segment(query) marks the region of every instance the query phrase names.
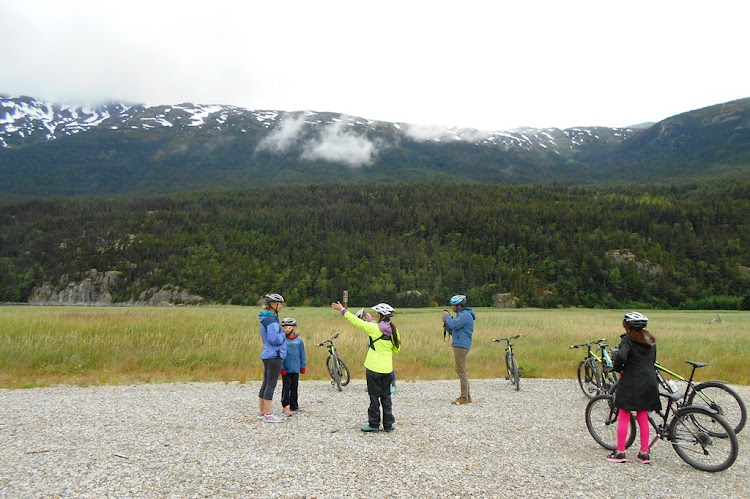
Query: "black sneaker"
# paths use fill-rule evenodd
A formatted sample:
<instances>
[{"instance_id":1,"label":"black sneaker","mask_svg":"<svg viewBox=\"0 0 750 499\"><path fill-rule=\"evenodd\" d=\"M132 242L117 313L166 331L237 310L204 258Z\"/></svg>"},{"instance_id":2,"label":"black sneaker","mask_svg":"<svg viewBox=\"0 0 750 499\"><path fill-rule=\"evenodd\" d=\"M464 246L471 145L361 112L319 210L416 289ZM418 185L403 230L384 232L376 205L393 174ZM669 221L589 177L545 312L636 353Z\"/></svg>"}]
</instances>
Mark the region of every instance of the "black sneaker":
<instances>
[{"instance_id":1,"label":"black sneaker","mask_svg":"<svg viewBox=\"0 0 750 499\"><path fill-rule=\"evenodd\" d=\"M645 464L650 464L651 462L650 457L648 453L639 452L638 457L637 455L637 460Z\"/></svg>"},{"instance_id":2,"label":"black sneaker","mask_svg":"<svg viewBox=\"0 0 750 499\"><path fill-rule=\"evenodd\" d=\"M620 453L616 451L614 451L609 455L607 456L607 460L618 463L625 463L626 461L626 457L624 453Z\"/></svg>"}]
</instances>

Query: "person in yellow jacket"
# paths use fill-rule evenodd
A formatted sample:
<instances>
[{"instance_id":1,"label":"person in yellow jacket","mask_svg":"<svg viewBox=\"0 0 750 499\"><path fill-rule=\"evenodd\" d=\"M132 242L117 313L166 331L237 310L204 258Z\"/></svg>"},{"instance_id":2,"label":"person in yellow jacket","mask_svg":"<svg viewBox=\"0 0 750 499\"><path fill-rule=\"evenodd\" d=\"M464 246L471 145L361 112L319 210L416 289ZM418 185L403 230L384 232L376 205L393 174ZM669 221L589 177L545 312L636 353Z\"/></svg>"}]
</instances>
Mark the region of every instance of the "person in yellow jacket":
<instances>
[{"instance_id":1,"label":"person in yellow jacket","mask_svg":"<svg viewBox=\"0 0 750 499\"><path fill-rule=\"evenodd\" d=\"M371 322L363 321L355 315L345 309L339 301L332 303L332 308L340 312L352 325L368 334L370 343L365 362L367 387L370 400L368 412L368 425L362 426L361 430L367 432L376 432L380 430L381 414L380 408L382 404L382 416L383 430L389 432L393 430L395 421L392 410L392 404L390 387L392 378L393 366L392 358L394 353L399 353L401 344L399 331L391 321L395 313L394 309L386 303L379 303L371 308L377 313L377 322Z\"/></svg>"}]
</instances>

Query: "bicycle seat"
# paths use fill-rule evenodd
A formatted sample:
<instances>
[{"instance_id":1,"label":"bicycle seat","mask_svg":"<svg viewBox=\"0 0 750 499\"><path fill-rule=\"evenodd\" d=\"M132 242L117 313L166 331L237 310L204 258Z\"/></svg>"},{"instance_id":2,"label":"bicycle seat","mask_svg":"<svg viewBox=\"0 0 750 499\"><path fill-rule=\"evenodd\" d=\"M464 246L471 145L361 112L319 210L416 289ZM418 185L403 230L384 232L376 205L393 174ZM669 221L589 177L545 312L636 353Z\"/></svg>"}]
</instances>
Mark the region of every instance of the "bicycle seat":
<instances>
[{"instance_id":1,"label":"bicycle seat","mask_svg":"<svg viewBox=\"0 0 750 499\"><path fill-rule=\"evenodd\" d=\"M685 362L687 363L694 366L695 368L699 368L703 367L707 365L707 363L697 362L696 362L688 360Z\"/></svg>"},{"instance_id":2,"label":"bicycle seat","mask_svg":"<svg viewBox=\"0 0 750 499\"><path fill-rule=\"evenodd\" d=\"M680 393L674 393L660 392L659 395L669 399L674 402L680 401L679 400L684 396Z\"/></svg>"}]
</instances>

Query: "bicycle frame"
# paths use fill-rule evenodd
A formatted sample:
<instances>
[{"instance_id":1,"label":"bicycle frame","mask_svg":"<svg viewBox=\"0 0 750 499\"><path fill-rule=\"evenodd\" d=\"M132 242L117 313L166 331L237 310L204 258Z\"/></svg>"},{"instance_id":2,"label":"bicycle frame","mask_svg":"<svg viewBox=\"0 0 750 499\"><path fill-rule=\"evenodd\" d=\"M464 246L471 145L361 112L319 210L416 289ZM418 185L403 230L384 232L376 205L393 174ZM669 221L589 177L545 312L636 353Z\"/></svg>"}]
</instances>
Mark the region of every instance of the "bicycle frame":
<instances>
[{"instance_id":1,"label":"bicycle frame","mask_svg":"<svg viewBox=\"0 0 750 499\"><path fill-rule=\"evenodd\" d=\"M662 374L662 372L678 380L687 384L685 391L681 398L680 404L684 405L686 402L691 390L695 391L694 375L697 368L694 364L689 380L679 374L672 371L666 368L657 362L655 362L654 365L656 369L657 378L662 387L672 393L672 389ZM712 401L700 391L696 391L696 395L709 405ZM711 380L709 381L726 384L728 381L720 380Z\"/></svg>"}]
</instances>

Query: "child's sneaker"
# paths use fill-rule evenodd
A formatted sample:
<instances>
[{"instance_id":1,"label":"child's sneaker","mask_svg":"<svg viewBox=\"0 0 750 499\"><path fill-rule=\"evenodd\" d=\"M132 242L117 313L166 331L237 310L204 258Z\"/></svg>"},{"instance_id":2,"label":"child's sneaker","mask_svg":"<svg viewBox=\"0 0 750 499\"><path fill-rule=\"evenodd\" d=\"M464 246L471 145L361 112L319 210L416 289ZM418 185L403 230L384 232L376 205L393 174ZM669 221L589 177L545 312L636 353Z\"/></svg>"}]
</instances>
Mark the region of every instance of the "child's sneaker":
<instances>
[{"instance_id":1,"label":"child's sneaker","mask_svg":"<svg viewBox=\"0 0 750 499\"><path fill-rule=\"evenodd\" d=\"M283 418L275 415L273 414L265 414L263 420L267 423L281 423L283 420Z\"/></svg>"},{"instance_id":2,"label":"child's sneaker","mask_svg":"<svg viewBox=\"0 0 750 499\"><path fill-rule=\"evenodd\" d=\"M366 425L361 427L361 431L366 432L377 432L379 431L379 427L373 427L369 425Z\"/></svg>"},{"instance_id":3,"label":"child's sneaker","mask_svg":"<svg viewBox=\"0 0 750 499\"><path fill-rule=\"evenodd\" d=\"M291 411L289 406L287 406L283 408L283 412L281 413L285 416L290 417L292 416L292 411Z\"/></svg>"},{"instance_id":4,"label":"child's sneaker","mask_svg":"<svg viewBox=\"0 0 750 499\"><path fill-rule=\"evenodd\" d=\"M607 460L618 463L625 463L626 461L626 457L624 453L616 452L618 451L614 451L609 455L607 456Z\"/></svg>"},{"instance_id":5,"label":"child's sneaker","mask_svg":"<svg viewBox=\"0 0 750 499\"><path fill-rule=\"evenodd\" d=\"M260 411L256 417L256 419L264 419L265 414L261 412Z\"/></svg>"},{"instance_id":6,"label":"child's sneaker","mask_svg":"<svg viewBox=\"0 0 750 499\"><path fill-rule=\"evenodd\" d=\"M647 464L651 463L650 457L648 453L639 452L639 453L636 459L642 463Z\"/></svg>"}]
</instances>

